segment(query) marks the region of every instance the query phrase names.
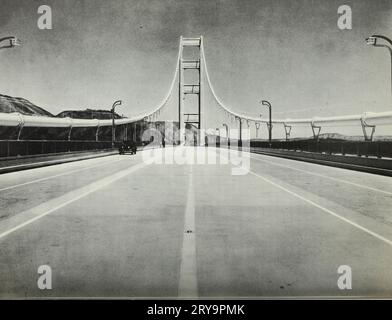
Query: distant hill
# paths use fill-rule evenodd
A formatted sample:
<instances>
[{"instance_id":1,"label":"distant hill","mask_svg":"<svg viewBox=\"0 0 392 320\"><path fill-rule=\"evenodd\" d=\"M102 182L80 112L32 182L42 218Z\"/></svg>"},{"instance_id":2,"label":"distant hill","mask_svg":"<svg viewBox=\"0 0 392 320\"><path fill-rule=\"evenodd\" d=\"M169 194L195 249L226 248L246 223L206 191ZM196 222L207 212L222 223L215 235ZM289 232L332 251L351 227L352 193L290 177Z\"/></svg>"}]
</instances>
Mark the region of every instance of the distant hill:
<instances>
[{"instance_id":1,"label":"distant hill","mask_svg":"<svg viewBox=\"0 0 392 320\"><path fill-rule=\"evenodd\" d=\"M24 115L41 116L54 117L58 117L62 118L66 117L84 119L111 119L112 117L110 110L95 110L91 109L81 110L67 110L60 113L56 116L42 108L38 106L23 98L9 96L0 94L0 113L10 113L17 112ZM117 119L124 118L119 115L115 113L115 118Z\"/></svg>"},{"instance_id":2,"label":"distant hill","mask_svg":"<svg viewBox=\"0 0 392 320\"><path fill-rule=\"evenodd\" d=\"M112 117L112 113L108 110L99 110L88 109L84 110L69 110L63 111L56 116L62 118L66 117L82 119L111 119ZM115 119L119 119L123 117L115 113Z\"/></svg>"},{"instance_id":3,"label":"distant hill","mask_svg":"<svg viewBox=\"0 0 392 320\"><path fill-rule=\"evenodd\" d=\"M362 135L354 136L343 135L338 133L324 133L319 135L319 140L340 141L364 141L364 137ZM383 136L379 136L375 135L373 138L373 141L392 141L392 136L388 135ZM312 137L300 137L296 138L290 138L290 141L312 141L315 139ZM261 141L259 142L264 142L268 140L264 139L252 139L252 141L256 142ZM281 139L281 141L285 141L285 139Z\"/></svg>"},{"instance_id":4,"label":"distant hill","mask_svg":"<svg viewBox=\"0 0 392 320\"><path fill-rule=\"evenodd\" d=\"M364 139L363 135L357 136L350 136L344 135L337 133L324 133L319 135L319 139L330 140L349 141L363 141ZM373 138L374 141L390 141L392 140L392 136L376 136L376 134Z\"/></svg>"},{"instance_id":5,"label":"distant hill","mask_svg":"<svg viewBox=\"0 0 392 320\"><path fill-rule=\"evenodd\" d=\"M25 99L17 97L12 97L5 95L0 94L0 113L10 113L17 112L25 115L46 116L50 117L54 117L54 115L42 108L35 105L29 101Z\"/></svg>"}]
</instances>

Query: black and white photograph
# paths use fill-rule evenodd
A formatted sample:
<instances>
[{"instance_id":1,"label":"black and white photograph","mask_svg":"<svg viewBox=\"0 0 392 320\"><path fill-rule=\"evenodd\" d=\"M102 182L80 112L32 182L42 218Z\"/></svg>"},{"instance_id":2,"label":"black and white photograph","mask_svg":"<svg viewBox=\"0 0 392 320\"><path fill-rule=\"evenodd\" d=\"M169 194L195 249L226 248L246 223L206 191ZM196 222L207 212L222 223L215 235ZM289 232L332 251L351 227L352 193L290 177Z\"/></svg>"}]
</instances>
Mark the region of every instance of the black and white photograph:
<instances>
[{"instance_id":1,"label":"black and white photograph","mask_svg":"<svg viewBox=\"0 0 392 320\"><path fill-rule=\"evenodd\" d=\"M392 0L0 0L0 300L122 299L171 300L173 307L147 306L144 315L196 318L198 314L242 316L246 313L240 304L229 299L392 299ZM179 300L220 299L221 303L197 305L192 308L175 307L175 301Z\"/></svg>"}]
</instances>

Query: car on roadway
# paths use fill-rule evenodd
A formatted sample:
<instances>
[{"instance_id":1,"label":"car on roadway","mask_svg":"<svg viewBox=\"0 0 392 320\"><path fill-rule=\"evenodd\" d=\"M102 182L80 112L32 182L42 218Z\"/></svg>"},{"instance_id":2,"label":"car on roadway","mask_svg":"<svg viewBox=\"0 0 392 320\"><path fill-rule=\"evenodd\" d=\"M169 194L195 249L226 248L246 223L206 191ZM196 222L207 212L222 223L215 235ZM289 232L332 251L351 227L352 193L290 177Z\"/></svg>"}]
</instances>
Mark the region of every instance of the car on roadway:
<instances>
[{"instance_id":1,"label":"car on roadway","mask_svg":"<svg viewBox=\"0 0 392 320\"><path fill-rule=\"evenodd\" d=\"M136 154L137 150L136 144L132 141L123 141L119 148L119 154L122 155L126 153L135 154Z\"/></svg>"}]
</instances>

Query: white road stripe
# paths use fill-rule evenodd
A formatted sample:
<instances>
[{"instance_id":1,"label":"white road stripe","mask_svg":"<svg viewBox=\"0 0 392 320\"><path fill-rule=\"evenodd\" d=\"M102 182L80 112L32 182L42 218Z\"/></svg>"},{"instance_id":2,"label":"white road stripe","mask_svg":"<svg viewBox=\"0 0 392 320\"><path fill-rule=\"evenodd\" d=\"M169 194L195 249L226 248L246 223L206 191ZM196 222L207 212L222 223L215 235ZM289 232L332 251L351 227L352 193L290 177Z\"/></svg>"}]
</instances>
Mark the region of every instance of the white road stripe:
<instances>
[{"instance_id":1,"label":"white road stripe","mask_svg":"<svg viewBox=\"0 0 392 320\"><path fill-rule=\"evenodd\" d=\"M105 161L104 163L100 163L95 165L89 166L82 168L73 170L47 177L41 178L18 184L2 188L0 188L0 192L16 188L27 185L44 181L59 177L78 172L98 167L110 163L115 163L124 159L119 159L115 160ZM97 158L93 159L96 160L96 159Z\"/></svg>"},{"instance_id":2,"label":"white road stripe","mask_svg":"<svg viewBox=\"0 0 392 320\"><path fill-rule=\"evenodd\" d=\"M335 217L357 228L382 241L387 244L392 246L392 241L354 222L328 209L302 196L276 183L250 170L249 169L249 173L255 176L288 193L302 200Z\"/></svg>"},{"instance_id":3,"label":"white road stripe","mask_svg":"<svg viewBox=\"0 0 392 320\"><path fill-rule=\"evenodd\" d=\"M103 188L128 175L148 165L144 163L140 163L129 168L118 172L100 180L94 182L86 186L70 192L62 196L44 203L38 206L24 212L20 213L15 216L15 218L29 216L27 217L34 216L33 217L1 233L0 234L0 239L32 223L61 208L62 208L98 190Z\"/></svg>"},{"instance_id":4,"label":"white road stripe","mask_svg":"<svg viewBox=\"0 0 392 320\"><path fill-rule=\"evenodd\" d=\"M345 218L338 214L316 203L294 192L268 179L252 171L249 171L251 174L257 177L286 192L302 200L335 217L357 228L378 239L382 241L387 244L392 246L392 241L366 228L346 218Z\"/></svg>"},{"instance_id":5,"label":"white road stripe","mask_svg":"<svg viewBox=\"0 0 392 320\"><path fill-rule=\"evenodd\" d=\"M387 191L356 183L341 179L323 175L322 174L314 173L309 171L288 166L263 159L251 156L251 159L253 159L257 161L265 162L273 165L276 166L284 167L289 169L301 172L311 175L329 179L335 181L355 186L361 188L377 192L383 193L388 195L392 195L392 192Z\"/></svg>"},{"instance_id":6,"label":"white road stripe","mask_svg":"<svg viewBox=\"0 0 392 320\"><path fill-rule=\"evenodd\" d=\"M195 206L193 182L193 177L192 166L190 166L187 199L185 214L184 229L182 249L178 295L180 297L197 297L198 295L197 275L196 254L195 224Z\"/></svg>"}]
</instances>

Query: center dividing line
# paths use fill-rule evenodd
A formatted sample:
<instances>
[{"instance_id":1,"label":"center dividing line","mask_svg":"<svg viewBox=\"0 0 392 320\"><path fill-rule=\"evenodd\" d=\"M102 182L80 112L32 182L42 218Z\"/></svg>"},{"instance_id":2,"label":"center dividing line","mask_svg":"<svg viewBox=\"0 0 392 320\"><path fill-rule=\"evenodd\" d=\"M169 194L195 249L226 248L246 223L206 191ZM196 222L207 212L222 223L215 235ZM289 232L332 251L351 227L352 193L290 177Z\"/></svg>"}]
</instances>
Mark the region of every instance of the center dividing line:
<instances>
[{"instance_id":1,"label":"center dividing line","mask_svg":"<svg viewBox=\"0 0 392 320\"><path fill-rule=\"evenodd\" d=\"M106 164L119 162L120 161L124 159L117 159L115 160L105 161L105 162L90 166L65 172L51 176L46 177L33 180L18 184L2 188L0 188L0 192L16 188L27 185L44 181L63 176L82 171L94 168L105 165Z\"/></svg>"},{"instance_id":2,"label":"center dividing line","mask_svg":"<svg viewBox=\"0 0 392 320\"><path fill-rule=\"evenodd\" d=\"M0 239L32 223L55 211L60 209L98 190L103 188L128 175L146 166L146 163L140 163L124 170L118 172L100 180L94 182L84 187L77 189L57 198L48 201L36 207L18 214L15 217L19 220L20 217L33 217L1 233L0 234Z\"/></svg>"},{"instance_id":3,"label":"center dividing line","mask_svg":"<svg viewBox=\"0 0 392 320\"><path fill-rule=\"evenodd\" d=\"M392 246L392 241L366 228L340 215L314 202L288 189L252 171L249 171L249 173L280 189L302 200L335 217L361 230L378 239L391 246Z\"/></svg>"},{"instance_id":4,"label":"center dividing line","mask_svg":"<svg viewBox=\"0 0 392 320\"><path fill-rule=\"evenodd\" d=\"M192 166L190 166L188 185L187 201L184 222L184 228L181 260L179 285L178 292L178 297L197 297L198 295L197 275L196 252L195 225L195 206L193 182L193 175Z\"/></svg>"},{"instance_id":5,"label":"center dividing line","mask_svg":"<svg viewBox=\"0 0 392 320\"><path fill-rule=\"evenodd\" d=\"M388 195L392 195L392 192L387 191L360 184L341 179L323 175L305 170L277 163L263 159L252 156L251 155L251 159L253 159L257 161L263 162L276 166L282 167L301 172L314 176L326 178L334 181L343 183L355 186L361 188L377 192L383 193Z\"/></svg>"}]
</instances>

